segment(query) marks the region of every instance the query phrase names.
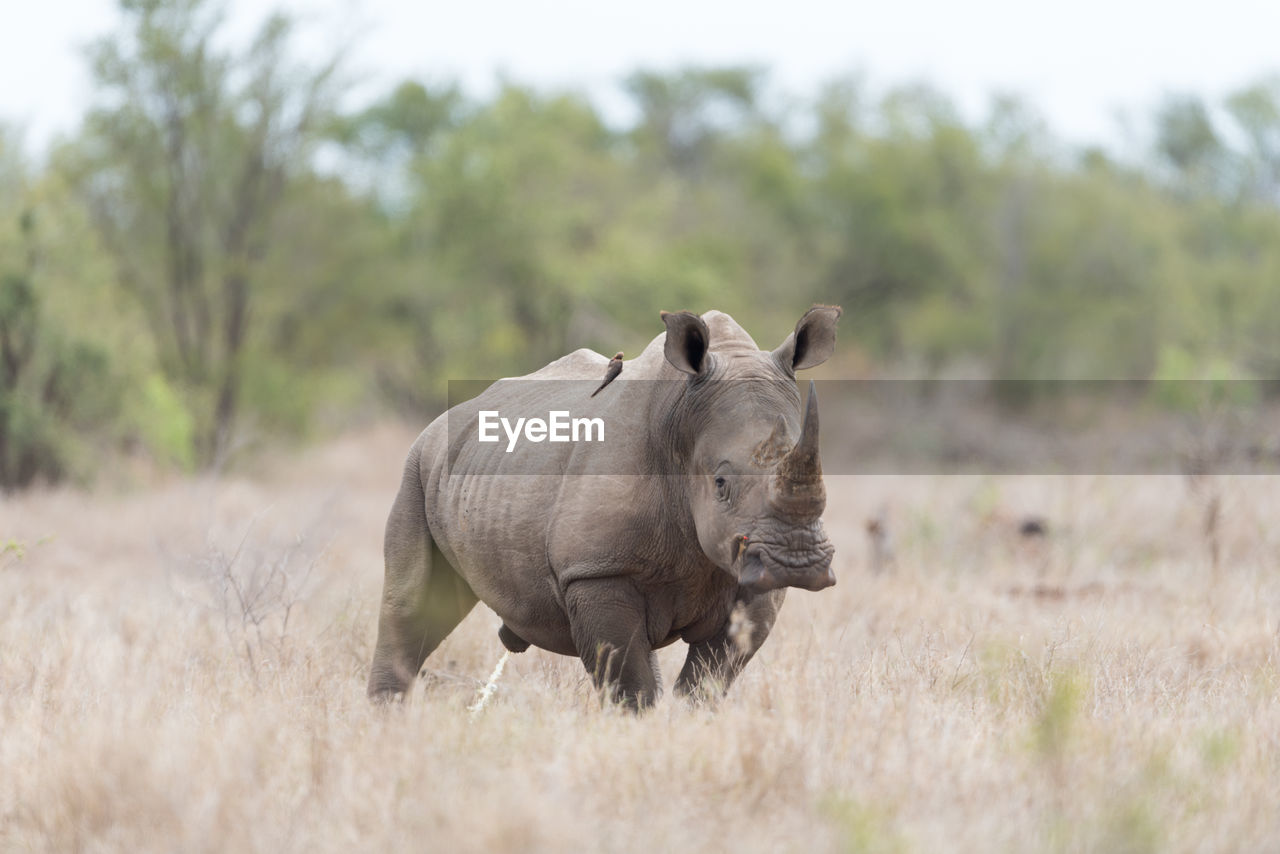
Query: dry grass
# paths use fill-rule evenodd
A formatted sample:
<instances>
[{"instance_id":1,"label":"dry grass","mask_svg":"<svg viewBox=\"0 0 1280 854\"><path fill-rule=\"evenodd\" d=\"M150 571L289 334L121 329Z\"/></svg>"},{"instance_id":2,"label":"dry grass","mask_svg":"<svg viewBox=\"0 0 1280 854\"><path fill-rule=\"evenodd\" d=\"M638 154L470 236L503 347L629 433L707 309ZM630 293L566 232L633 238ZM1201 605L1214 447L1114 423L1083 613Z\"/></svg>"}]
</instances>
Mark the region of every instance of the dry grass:
<instances>
[{"instance_id":1,"label":"dry grass","mask_svg":"<svg viewBox=\"0 0 1280 854\"><path fill-rule=\"evenodd\" d=\"M466 709L501 654L494 615L479 608L429 661L430 681L405 708L372 709L363 696L381 579L380 536L410 432L385 427L279 463L249 479L171 483L120 495L56 491L0 501L0 539L27 545L0 555L0 850L115 851L469 850L1222 851L1280 850L1280 482L1263 478L1224 480L1218 531L1221 568L1213 573L1196 498L1175 478L831 478L827 520L837 551L839 586L819 594L793 593L770 642L719 708L692 707L669 697L640 719L595 705L578 662L535 651L511 658L494 698L474 717ZM885 505L894 538L896 569L872 575L863 523ZM1022 513L1042 514L1051 524L1047 541L1016 536ZM246 620L242 594L261 588L256 620ZM669 682L683 652L675 646L661 655Z\"/></svg>"}]
</instances>

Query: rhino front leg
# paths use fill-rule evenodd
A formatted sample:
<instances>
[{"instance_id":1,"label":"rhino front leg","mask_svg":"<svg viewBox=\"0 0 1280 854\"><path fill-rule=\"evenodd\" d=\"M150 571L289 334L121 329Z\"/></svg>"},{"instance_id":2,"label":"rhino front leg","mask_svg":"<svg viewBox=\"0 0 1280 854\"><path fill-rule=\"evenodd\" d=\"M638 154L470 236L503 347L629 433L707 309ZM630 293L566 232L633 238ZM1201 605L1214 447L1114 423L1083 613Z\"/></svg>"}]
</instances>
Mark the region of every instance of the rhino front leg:
<instances>
[{"instance_id":1,"label":"rhino front leg","mask_svg":"<svg viewBox=\"0 0 1280 854\"><path fill-rule=\"evenodd\" d=\"M759 595L740 589L737 601L729 619L716 634L704 641L690 644L686 660L674 686L675 694L683 696L695 695L702 692L718 696L724 694L747 663L764 643L775 621L785 596L785 587Z\"/></svg>"},{"instance_id":2,"label":"rhino front leg","mask_svg":"<svg viewBox=\"0 0 1280 854\"><path fill-rule=\"evenodd\" d=\"M597 687L633 710L645 709L653 703L658 693L652 646L648 638L645 620L646 611L644 599L629 581L613 579L590 579L572 582L567 588L565 598L573 640L579 655Z\"/></svg>"}]
</instances>

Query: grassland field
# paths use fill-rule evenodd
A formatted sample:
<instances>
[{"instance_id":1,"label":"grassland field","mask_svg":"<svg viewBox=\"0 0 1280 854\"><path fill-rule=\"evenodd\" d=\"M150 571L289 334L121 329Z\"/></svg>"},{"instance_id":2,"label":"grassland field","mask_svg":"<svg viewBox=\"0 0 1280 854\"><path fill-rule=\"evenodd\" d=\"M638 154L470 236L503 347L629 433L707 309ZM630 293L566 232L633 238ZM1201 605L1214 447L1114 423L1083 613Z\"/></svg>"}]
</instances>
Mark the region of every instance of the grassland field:
<instances>
[{"instance_id":1,"label":"grassland field","mask_svg":"<svg viewBox=\"0 0 1280 854\"><path fill-rule=\"evenodd\" d=\"M485 708L468 711L501 655L496 616L481 605L428 661L425 679L401 707L372 707L364 696L382 578L381 531L414 430L385 424L224 477L136 479L131 486L44 489L0 500L0 851L733 851L1093 851L1280 852L1280 479L1267 477L916 476L829 476L826 527L836 548L837 587L816 594L793 590L769 641L724 700L700 706L668 695L641 717L598 703L579 661L535 650L511 658ZM876 573L865 524L878 515L888 523L894 559ZM685 652L679 643L659 653L668 690ZM1043 518L1048 536L1020 535L1020 519Z\"/></svg>"}]
</instances>

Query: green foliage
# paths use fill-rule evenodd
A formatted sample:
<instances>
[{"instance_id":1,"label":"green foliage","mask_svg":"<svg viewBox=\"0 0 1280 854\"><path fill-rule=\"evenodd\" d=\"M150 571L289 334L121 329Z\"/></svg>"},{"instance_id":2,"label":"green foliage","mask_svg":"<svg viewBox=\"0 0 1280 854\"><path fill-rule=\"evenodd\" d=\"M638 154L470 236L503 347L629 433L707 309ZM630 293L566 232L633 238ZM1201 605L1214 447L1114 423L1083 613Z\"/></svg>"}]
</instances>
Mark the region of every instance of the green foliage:
<instances>
[{"instance_id":1,"label":"green foliage","mask_svg":"<svg viewBox=\"0 0 1280 854\"><path fill-rule=\"evenodd\" d=\"M1034 735L1036 751L1041 758L1050 762L1061 762L1069 750L1085 695L1085 687L1080 677L1075 673L1063 671L1053 671L1050 676L1041 704L1040 711L1034 726Z\"/></svg>"},{"instance_id":2,"label":"green foliage","mask_svg":"<svg viewBox=\"0 0 1280 854\"><path fill-rule=\"evenodd\" d=\"M1241 750L1239 733L1229 729L1211 731L1205 735L1201 744L1201 753L1205 767L1214 772L1220 773L1228 768L1239 759Z\"/></svg>"},{"instance_id":3,"label":"green foliage","mask_svg":"<svg viewBox=\"0 0 1280 854\"><path fill-rule=\"evenodd\" d=\"M0 277L0 477L0 488L23 487L40 478L53 483L67 476L84 471L84 461L76 458L85 451L76 438L77 434L91 431L101 419L113 417L116 411L106 354L83 341L69 341L44 321L38 296L27 276L8 274Z\"/></svg>"},{"instance_id":4,"label":"green foliage","mask_svg":"<svg viewBox=\"0 0 1280 854\"><path fill-rule=\"evenodd\" d=\"M49 536L43 536L32 544L12 538L0 539L0 571L10 568L25 560L33 548L38 548L50 542L53 538Z\"/></svg>"},{"instance_id":5,"label":"green foliage","mask_svg":"<svg viewBox=\"0 0 1280 854\"><path fill-rule=\"evenodd\" d=\"M88 53L101 95L86 121L82 141L61 153L63 168L74 181L115 266L117 279L144 312L159 368L192 420L192 449L183 455L205 465L221 460L231 448L246 379L260 364L250 358L265 292L284 284L292 301L305 298L306 287L263 277L263 261L279 241L274 218L288 199L331 113L336 62L313 68L297 65L290 55L293 21L278 14L267 18L247 45L237 51L223 46L221 12L208 0L130 0L122 3L125 25L118 34L98 40Z\"/></svg>"},{"instance_id":6,"label":"green foliage","mask_svg":"<svg viewBox=\"0 0 1280 854\"><path fill-rule=\"evenodd\" d=\"M160 373L154 373L144 379L140 388L141 401L135 410L142 415L135 426L137 432L159 461L188 471L194 464L193 454L195 430L194 419L178 395Z\"/></svg>"},{"instance_id":7,"label":"green foliage","mask_svg":"<svg viewBox=\"0 0 1280 854\"><path fill-rule=\"evenodd\" d=\"M1129 798L1113 806L1104 826L1100 849L1121 854L1151 854L1166 850L1165 833L1147 801L1141 798Z\"/></svg>"},{"instance_id":8,"label":"green foliage","mask_svg":"<svg viewBox=\"0 0 1280 854\"><path fill-rule=\"evenodd\" d=\"M1205 104L1200 98L1192 96L1175 96L1167 98L1156 117L1159 151L1177 171L1194 175L1203 170L1211 168L1221 153L1221 145Z\"/></svg>"},{"instance_id":9,"label":"green foliage","mask_svg":"<svg viewBox=\"0 0 1280 854\"><path fill-rule=\"evenodd\" d=\"M1150 155L1130 164L1097 147L1070 153L1052 138L1033 106L1001 94L981 121L969 121L942 91L918 84L875 93L859 78L836 79L810 98L778 99L763 69L747 67L639 70L620 81L636 119L618 127L581 93L539 91L508 81L486 99L471 98L452 82L402 81L373 103L342 114L336 60L313 67L293 60L294 22L269 16L247 42L231 38L214 0L125 0L121 29L93 43L88 56L99 94L83 128L19 194L6 166L0 324L16 353L38 327L39 375L59 377L46 401L29 373L22 394L7 392L5 429L41 446L50 478L74 469L97 448L127 447L179 468L210 465L257 436L298 436L389 408L418 417L445 404L447 380L520 374L578 347L637 353L660 331L660 309L726 309L772 347L813 301L845 307L840 358L859 372L887 364L898 374L939 375L958 365L996 379L1004 403L1026 403L1055 378L1154 379L1157 404L1186 408L1173 381L1200 378L1212 398L1230 377L1280 377L1280 132L1280 78L1265 78L1218 101L1175 92L1150 116ZM40 270L29 265L32 222L39 224Z\"/></svg>"},{"instance_id":10,"label":"green foliage","mask_svg":"<svg viewBox=\"0 0 1280 854\"><path fill-rule=\"evenodd\" d=\"M821 813L840 830L840 848L848 854L888 854L910 850L906 840L895 828L892 813L889 809L871 807L843 797L830 796L823 799L820 804Z\"/></svg>"},{"instance_id":11,"label":"green foliage","mask_svg":"<svg viewBox=\"0 0 1280 854\"><path fill-rule=\"evenodd\" d=\"M1253 382L1229 361L1219 356L1198 359L1185 349L1169 345L1162 348L1154 375L1151 394L1154 400L1163 407L1171 410L1192 413L1206 413L1225 406L1241 406L1255 403L1259 394Z\"/></svg>"},{"instance_id":12,"label":"green foliage","mask_svg":"<svg viewBox=\"0 0 1280 854\"><path fill-rule=\"evenodd\" d=\"M106 352L93 342L66 332L49 316L47 295L51 282L43 257L46 250L39 235L36 192L25 181L23 166L9 148L9 138L0 133L0 213L7 215L0 223L0 489L22 488L40 479L51 483L72 475L86 474L89 466L85 437L118 413L115 378L111 373Z\"/></svg>"},{"instance_id":13,"label":"green foliage","mask_svg":"<svg viewBox=\"0 0 1280 854\"><path fill-rule=\"evenodd\" d=\"M26 555L26 548L24 543L11 538L4 542L0 542L0 569L4 569L23 560Z\"/></svg>"}]
</instances>

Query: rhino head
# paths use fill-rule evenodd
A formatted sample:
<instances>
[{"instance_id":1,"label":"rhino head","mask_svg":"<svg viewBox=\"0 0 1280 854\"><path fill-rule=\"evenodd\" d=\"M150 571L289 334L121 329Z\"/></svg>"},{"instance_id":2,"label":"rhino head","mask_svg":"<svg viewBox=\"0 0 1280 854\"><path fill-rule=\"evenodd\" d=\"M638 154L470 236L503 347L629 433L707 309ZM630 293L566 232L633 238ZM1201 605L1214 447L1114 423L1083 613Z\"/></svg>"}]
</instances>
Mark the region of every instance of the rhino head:
<instances>
[{"instance_id":1,"label":"rhino head","mask_svg":"<svg viewBox=\"0 0 1280 854\"><path fill-rule=\"evenodd\" d=\"M678 426L688 502L701 549L711 561L737 578L740 585L757 592L792 586L815 591L835 584L831 563L834 551L820 522L826 499L819 452L819 421L816 388L811 381L803 418L794 372L823 363L834 349L839 307L815 306L800 319L791 335L773 352L760 350L736 325L726 326L729 340L712 342L712 332L702 318L687 312L662 315L668 329L664 352L668 363L690 376L678 407L684 411Z\"/></svg>"}]
</instances>

